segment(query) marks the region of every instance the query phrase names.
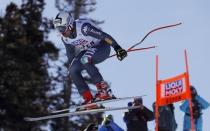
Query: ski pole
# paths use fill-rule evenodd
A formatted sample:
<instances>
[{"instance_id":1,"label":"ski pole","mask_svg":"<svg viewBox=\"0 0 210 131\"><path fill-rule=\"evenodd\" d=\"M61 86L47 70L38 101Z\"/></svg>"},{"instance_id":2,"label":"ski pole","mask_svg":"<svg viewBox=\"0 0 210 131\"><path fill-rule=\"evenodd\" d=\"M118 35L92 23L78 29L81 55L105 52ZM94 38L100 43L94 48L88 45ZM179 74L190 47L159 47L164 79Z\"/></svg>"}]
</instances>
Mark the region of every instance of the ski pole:
<instances>
[{"instance_id":1,"label":"ski pole","mask_svg":"<svg viewBox=\"0 0 210 131\"><path fill-rule=\"evenodd\" d=\"M158 46L149 46L151 47L138 48L128 50L127 52L131 52L136 51L145 50L153 48L156 48Z\"/></svg>"},{"instance_id":2,"label":"ski pole","mask_svg":"<svg viewBox=\"0 0 210 131\"><path fill-rule=\"evenodd\" d=\"M141 41L134 45L129 48L128 50L130 50L137 46L138 45L142 44L145 39L151 34L154 32L167 28L173 27L176 26L183 24L180 22L180 23L169 25L156 28L148 32L141 40Z\"/></svg>"},{"instance_id":3,"label":"ski pole","mask_svg":"<svg viewBox=\"0 0 210 131\"><path fill-rule=\"evenodd\" d=\"M151 47L139 48L138 48L127 50L127 52L132 52L136 51L147 50L152 48L156 48L158 46L149 46ZM114 56L116 56L116 54L114 54L108 57L110 58Z\"/></svg>"},{"instance_id":4,"label":"ski pole","mask_svg":"<svg viewBox=\"0 0 210 131\"><path fill-rule=\"evenodd\" d=\"M183 24L181 22L179 23L170 25L164 26L159 27L152 30L147 33L141 40L141 41L135 44L129 48L128 47L127 52L130 52L128 51L133 50L133 48L143 43L146 38L150 35L155 32L163 29L177 26ZM114 54L108 57L110 58L114 56L116 56L116 54ZM155 48L154 46L153 48Z\"/></svg>"}]
</instances>

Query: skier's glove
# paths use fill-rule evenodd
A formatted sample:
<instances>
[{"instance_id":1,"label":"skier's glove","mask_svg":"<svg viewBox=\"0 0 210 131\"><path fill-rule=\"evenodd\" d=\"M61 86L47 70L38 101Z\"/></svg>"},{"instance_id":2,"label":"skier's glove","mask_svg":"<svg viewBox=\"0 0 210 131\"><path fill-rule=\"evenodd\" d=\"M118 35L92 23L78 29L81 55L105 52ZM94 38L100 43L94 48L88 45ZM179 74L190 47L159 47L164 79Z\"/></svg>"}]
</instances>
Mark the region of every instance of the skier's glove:
<instances>
[{"instance_id":1,"label":"skier's glove","mask_svg":"<svg viewBox=\"0 0 210 131\"><path fill-rule=\"evenodd\" d=\"M127 51L121 48L122 47L119 47L115 48L115 49L118 60L122 61L127 55Z\"/></svg>"}]
</instances>

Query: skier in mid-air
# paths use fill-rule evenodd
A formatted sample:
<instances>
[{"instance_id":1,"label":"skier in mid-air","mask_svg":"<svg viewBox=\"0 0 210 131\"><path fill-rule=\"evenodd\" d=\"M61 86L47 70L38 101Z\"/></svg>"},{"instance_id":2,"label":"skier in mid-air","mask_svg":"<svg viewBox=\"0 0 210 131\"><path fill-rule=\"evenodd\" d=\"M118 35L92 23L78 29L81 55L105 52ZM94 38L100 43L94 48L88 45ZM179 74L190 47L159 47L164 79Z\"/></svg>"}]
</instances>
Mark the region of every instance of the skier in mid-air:
<instances>
[{"instance_id":1,"label":"skier in mid-air","mask_svg":"<svg viewBox=\"0 0 210 131\"><path fill-rule=\"evenodd\" d=\"M100 63L108 58L109 58L111 48L109 47L112 46L116 52L118 60L122 61L127 55L127 51L125 50L108 34L99 29L91 20L87 19L80 19L74 20L70 13L66 12L59 12L53 20L54 27L61 33L61 39L65 46L69 64L69 72L72 79L74 83L78 89L79 94L83 97L84 101L82 104L87 104L90 106L86 106L85 109L93 109L99 107L95 104L90 104L95 101L101 101L114 98L111 90L108 85L104 80L102 76L95 65L96 64ZM81 70L86 70L90 76L92 81L97 87L97 92L95 96L93 96L85 80L81 74Z\"/></svg>"}]
</instances>

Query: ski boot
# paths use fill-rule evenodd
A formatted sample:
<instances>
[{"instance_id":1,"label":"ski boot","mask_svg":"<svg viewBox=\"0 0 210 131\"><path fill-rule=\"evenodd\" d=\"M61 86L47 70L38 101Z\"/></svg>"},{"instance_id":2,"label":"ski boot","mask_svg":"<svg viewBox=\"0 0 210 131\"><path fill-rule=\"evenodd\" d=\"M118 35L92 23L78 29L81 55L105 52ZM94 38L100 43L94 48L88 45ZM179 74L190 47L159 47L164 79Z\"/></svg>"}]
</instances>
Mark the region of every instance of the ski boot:
<instances>
[{"instance_id":1,"label":"ski boot","mask_svg":"<svg viewBox=\"0 0 210 131\"><path fill-rule=\"evenodd\" d=\"M104 81L100 82L96 84L97 90L97 92L95 96L95 101L102 101L112 99L116 99L116 97L112 94L112 90L110 89L108 84Z\"/></svg>"},{"instance_id":2,"label":"ski boot","mask_svg":"<svg viewBox=\"0 0 210 131\"><path fill-rule=\"evenodd\" d=\"M97 109L101 107L94 103L94 101L95 99L93 97L90 91L86 91L83 93L84 103L83 101L82 105L86 105L81 108L77 108L76 111L80 111L87 110Z\"/></svg>"}]
</instances>

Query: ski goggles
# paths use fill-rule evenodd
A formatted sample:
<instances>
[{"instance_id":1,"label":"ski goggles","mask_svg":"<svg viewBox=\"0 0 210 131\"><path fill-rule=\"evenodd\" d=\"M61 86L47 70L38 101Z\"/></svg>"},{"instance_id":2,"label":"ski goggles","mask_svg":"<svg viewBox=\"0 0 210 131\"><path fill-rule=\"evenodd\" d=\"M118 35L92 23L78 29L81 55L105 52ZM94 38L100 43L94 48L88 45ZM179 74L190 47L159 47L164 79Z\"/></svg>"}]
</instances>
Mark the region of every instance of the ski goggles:
<instances>
[{"instance_id":1,"label":"ski goggles","mask_svg":"<svg viewBox=\"0 0 210 131\"><path fill-rule=\"evenodd\" d=\"M67 26L59 26L56 28L61 34L65 34L65 33L67 30L72 31L74 29L69 25Z\"/></svg>"},{"instance_id":2,"label":"ski goggles","mask_svg":"<svg viewBox=\"0 0 210 131\"><path fill-rule=\"evenodd\" d=\"M56 28L60 33L64 33L68 28L68 26L59 26Z\"/></svg>"}]
</instances>

